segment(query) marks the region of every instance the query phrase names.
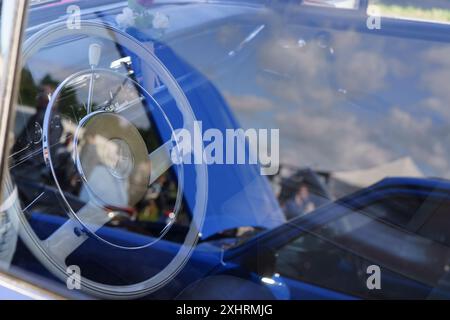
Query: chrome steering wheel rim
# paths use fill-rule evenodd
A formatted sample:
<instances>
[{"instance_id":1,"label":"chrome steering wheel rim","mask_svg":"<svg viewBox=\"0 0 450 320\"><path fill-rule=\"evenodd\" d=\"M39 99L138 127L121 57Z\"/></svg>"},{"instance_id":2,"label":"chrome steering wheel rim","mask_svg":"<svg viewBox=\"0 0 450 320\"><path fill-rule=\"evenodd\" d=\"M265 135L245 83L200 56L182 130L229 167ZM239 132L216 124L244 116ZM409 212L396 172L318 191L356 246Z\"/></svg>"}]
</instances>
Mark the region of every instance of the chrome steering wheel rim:
<instances>
[{"instance_id":1,"label":"chrome steering wheel rim","mask_svg":"<svg viewBox=\"0 0 450 320\"><path fill-rule=\"evenodd\" d=\"M157 74L163 81L171 95L174 99L183 117L184 128L192 132L196 118L188 100L174 78L152 51L128 34L110 25L101 22L87 21L81 21L81 29L67 29L66 23L60 23L49 26L30 37L24 44L23 63L46 45L57 39L68 36L90 36L118 40L127 44L126 48L145 61ZM187 262L190 257L199 238L206 212L208 183L206 164L195 164L196 182L195 203L191 209L192 217L190 226L184 242L179 250L166 267L155 275L144 281L128 285L110 285L101 283L81 277L81 288L87 292L96 296L115 299L127 299L145 296L163 287L177 275ZM45 267L63 281L67 281L69 274L65 263L54 257L54 253L49 250L44 241L40 240L30 225L18 202L10 210L12 216L20 224L19 233L23 241ZM9 172L4 181L5 189L7 193L13 192L14 188ZM70 222L75 226L80 224L69 217Z\"/></svg>"}]
</instances>

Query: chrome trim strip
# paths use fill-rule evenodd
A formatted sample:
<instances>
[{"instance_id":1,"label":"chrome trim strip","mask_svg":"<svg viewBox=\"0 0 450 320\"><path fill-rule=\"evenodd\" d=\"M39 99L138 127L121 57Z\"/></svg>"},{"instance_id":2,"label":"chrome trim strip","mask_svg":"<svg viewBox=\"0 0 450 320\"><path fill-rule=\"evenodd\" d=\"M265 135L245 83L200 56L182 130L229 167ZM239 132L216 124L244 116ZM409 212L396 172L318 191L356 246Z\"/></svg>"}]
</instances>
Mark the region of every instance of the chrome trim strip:
<instances>
[{"instance_id":1,"label":"chrome trim strip","mask_svg":"<svg viewBox=\"0 0 450 320\"><path fill-rule=\"evenodd\" d=\"M0 288L2 287L26 298L34 300L62 300L66 298L55 294L38 287L34 285L4 273L0 273ZM5 299L9 299L6 297L0 296L0 300Z\"/></svg>"},{"instance_id":2,"label":"chrome trim strip","mask_svg":"<svg viewBox=\"0 0 450 320\"><path fill-rule=\"evenodd\" d=\"M10 126L14 120L14 110L17 100L18 87L20 82L21 66L20 62L21 56L22 37L26 26L26 20L28 0L7 0L3 2L2 13L2 28L6 27L10 34L5 34L4 30L0 30L3 37L7 36L7 41L1 41L8 44L7 48L1 48L2 54L2 66L0 84L0 181L3 181L3 176L8 156L8 142L10 134ZM7 14L11 16L3 17L6 10L8 10Z\"/></svg>"}]
</instances>

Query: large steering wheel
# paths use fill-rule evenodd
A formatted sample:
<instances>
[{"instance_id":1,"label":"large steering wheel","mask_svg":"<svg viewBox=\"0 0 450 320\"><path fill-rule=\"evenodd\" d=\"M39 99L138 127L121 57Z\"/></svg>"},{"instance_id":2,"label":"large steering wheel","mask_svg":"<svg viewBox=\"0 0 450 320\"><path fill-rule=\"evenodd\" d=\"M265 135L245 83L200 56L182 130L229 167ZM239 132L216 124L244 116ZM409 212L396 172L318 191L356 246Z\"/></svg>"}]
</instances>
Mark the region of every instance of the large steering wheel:
<instances>
[{"instance_id":1,"label":"large steering wheel","mask_svg":"<svg viewBox=\"0 0 450 320\"><path fill-rule=\"evenodd\" d=\"M94 43L89 50L90 66L69 76L56 87L46 108L42 129L42 156L50 172L69 219L48 237L40 240L18 200L8 212L20 227L19 233L25 244L48 270L64 281L72 274L68 272L67 257L91 237L119 250L140 250L155 245L170 228L176 217L182 201L184 181L183 174L183 164L173 164L170 154L173 149L179 151L177 139L171 139L149 153L143 134L131 119L129 110L135 108L142 114L158 114L158 119L174 133L170 119L145 86L131 77L106 68L96 68L101 54L101 47ZM157 76L161 83L161 87L169 93L182 117L182 128L194 133L195 115L188 100L172 75L150 49L128 34L110 25L100 22L82 21L80 29L68 29L65 23L52 25L33 35L24 44L23 60L24 64L35 54L45 47L70 37L82 37L113 40L129 52ZM178 181L177 198L170 221L157 237L148 242L132 246L116 243L99 235L97 231L110 221L112 209L132 206L142 199L150 186L172 166L176 166ZM184 242L169 263L157 273L144 281L127 285L112 285L81 277L81 287L90 294L110 298L134 298L144 296L164 286L181 270L189 258L197 242L206 211L207 191L207 169L205 164L194 164L195 184L188 188L194 188L195 194L190 210L192 218ZM71 155L66 164L74 170L80 178L81 188L79 195L85 205L74 207L62 182L61 170L57 170L57 145L61 142L61 126L71 129ZM66 92L89 82L89 90L84 113L73 121L62 120L61 115L61 98ZM137 101L122 105L110 103L93 104L96 90L105 90L101 81L105 79L129 87L136 93ZM7 196L18 192L8 172L4 183Z\"/></svg>"}]
</instances>

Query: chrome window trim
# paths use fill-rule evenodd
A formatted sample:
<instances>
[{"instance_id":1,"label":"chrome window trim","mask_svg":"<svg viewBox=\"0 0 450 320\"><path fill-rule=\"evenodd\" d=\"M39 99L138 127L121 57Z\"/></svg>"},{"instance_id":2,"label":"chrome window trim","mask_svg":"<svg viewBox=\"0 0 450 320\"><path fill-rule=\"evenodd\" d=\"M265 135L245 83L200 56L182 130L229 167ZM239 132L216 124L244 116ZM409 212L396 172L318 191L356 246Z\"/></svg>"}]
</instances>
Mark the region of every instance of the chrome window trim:
<instances>
[{"instance_id":1,"label":"chrome window trim","mask_svg":"<svg viewBox=\"0 0 450 320\"><path fill-rule=\"evenodd\" d=\"M34 285L30 283L2 272L0 272L0 289L6 289L6 291L11 291L12 295L16 296L23 296L24 299L37 300L65 300L65 298L61 296ZM4 299L8 299L8 297L0 296L0 300Z\"/></svg>"},{"instance_id":2,"label":"chrome window trim","mask_svg":"<svg viewBox=\"0 0 450 320\"><path fill-rule=\"evenodd\" d=\"M4 172L6 167L6 163L8 156L8 151L7 149L9 137L9 129L14 120L14 108L17 102L18 87L20 82L21 64L20 66L21 56L21 49L24 31L26 26L26 20L28 4L28 0L11 0L7 1L3 1L3 5L2 16L5 9L9 4L8 10L11 15L7 17L11 21L8 21L9 25L9 34L5 35L2 29L2 36L8 36L9 44L7 48L1 48L2 54L2 66L0 84L0 181L3 181ZM7 24L2 23L2 27Z\"/></svg>"}]
</instances>

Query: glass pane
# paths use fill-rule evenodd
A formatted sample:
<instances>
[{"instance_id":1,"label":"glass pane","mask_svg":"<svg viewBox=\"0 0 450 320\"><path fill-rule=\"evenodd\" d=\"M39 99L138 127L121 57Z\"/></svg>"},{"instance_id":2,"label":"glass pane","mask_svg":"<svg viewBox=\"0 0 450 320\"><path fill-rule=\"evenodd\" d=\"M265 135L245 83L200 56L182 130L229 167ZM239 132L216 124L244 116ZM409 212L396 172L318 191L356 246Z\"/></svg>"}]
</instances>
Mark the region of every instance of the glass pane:
<instances>
[{"instance_id":1,"label":"glass pane","mask_svg":"<svg viewBox=\"0 0 450 320\"><path fill-rule=\"evenodd\" d=\"M321 291L360 297L426 297L438 287L441 295L450 292L444 285L450 232L445 221L450 195L450 124L448 80L450 76L450 27L444 23L449 1L370 1L368 6L382 11L380 23L360 11L366 1L204 1L78 0L72 1L30 1L22 56L21 79L11 129L6 178L3 182L4 199L13 199L0 216L0 257L3 269L67 295L77 294L105 298L176 298L182 293L216 299L218 294L233 293L233 298L259 298L268 289L271 298L301 298ZM370 262L381 266L386 291L367 293L363 281ZM289 246L293 239L308 239L285 256L287 263L278 265L275 272L273 250ZM302 231L313 226L321 241L314 236L302 237ZM235 281L255 289L227 290ZM237 265L231 275L223 270L223 263ZM302 257L298 267L289 261L290 254ZM391 13L403 19L383 19ZM348 287L338 289L344 278ZM303 246L310 251L297 254Z\"/></svg>"}]
</instances>

